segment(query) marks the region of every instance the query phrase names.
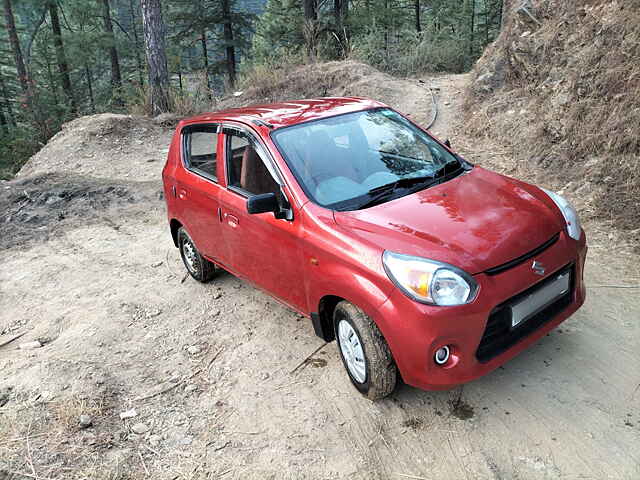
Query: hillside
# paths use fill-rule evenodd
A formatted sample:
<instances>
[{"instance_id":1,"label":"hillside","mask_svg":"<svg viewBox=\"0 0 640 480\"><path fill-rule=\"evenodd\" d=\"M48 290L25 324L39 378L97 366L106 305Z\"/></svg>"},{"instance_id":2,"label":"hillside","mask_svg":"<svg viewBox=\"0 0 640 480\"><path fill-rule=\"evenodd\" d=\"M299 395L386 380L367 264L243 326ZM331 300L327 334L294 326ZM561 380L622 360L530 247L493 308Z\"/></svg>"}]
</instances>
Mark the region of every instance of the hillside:
<instances>
[{"instance_id":1,"label":"hillside","mask_svg":"<svg viewBox=\"0 0 640 480\"><path fill-rule=\"evenodd\" d=\"M513 154L512 173L539 180L554 178L554 187L574 200L586 220L593 219L626 230L626 240L637 247L640 243L640 110L637 105L640 93L640 1L595 0L585 1L540 0L533 2L513 2L508 13L506 27L495 43L488 48L475 68L465 104L465 128L477 138L489 138L509 148Z\"/></svg>"}]
</instances>

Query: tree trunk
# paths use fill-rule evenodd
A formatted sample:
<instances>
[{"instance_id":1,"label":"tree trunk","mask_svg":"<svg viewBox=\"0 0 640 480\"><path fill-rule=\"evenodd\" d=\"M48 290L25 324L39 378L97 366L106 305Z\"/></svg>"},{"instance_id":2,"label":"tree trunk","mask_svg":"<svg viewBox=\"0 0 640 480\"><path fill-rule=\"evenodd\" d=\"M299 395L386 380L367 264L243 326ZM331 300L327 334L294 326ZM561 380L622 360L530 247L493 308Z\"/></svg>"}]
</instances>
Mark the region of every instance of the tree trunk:
<instances>
[{"instance_id":1,"label":"tree trunk","mask_svg":"<svg viewBox=\"0 0 640 480\"><path fill-rule=\"evenodd\" d=\"M70 81L68 64L66 58L63 42L56 0L49 0L48 6L52 27L54 44L56 52L56 56L63 89L68 99L72 111L76 112L76 106Z\"/></svg>"},{"instance_id":2,"label":"tree trunk","mask_svg":"<svg viewBox=\"0 0 640 480\"><path fill-rule=\"evenodd\" d=\"M46 65L48 82L50 90L54 100L55 105L59 104L57 83L54 78L51 65L49 53L49 47L47 44L45 47L45 61Z\"/></svg>"},{"instance_id":3,"label":"tree trunk","mask_svg":"<svg viewBox=\"0 0 640 480\"><path fill-rule=\"evenodd\" d=\"M470 28L469 51L469 61L471 62L473 61L474 45L475 15L475 0L470 0L471 6L471 17Z\"/></svg>"},{"instance_id":4,"label":"tree trunk","mask_svg":"<svg viewBox=\"0 0 640 480\"><path fill-rule=\"evenodd\" d=\"M228 78L229 86L234 87L236 80L236 64L233 28L229 0L222 0L222 5L224 21L224 39L225 43L226 59Z\"/></svg>"},{"instance_id":5,"label":"tree trunk","mask_svg":"<svg viewBox=\"0 0 640 480\"><path fill-rule=\"evenodd\" d=\"M503 30L506 24L508 13L508 11L511 5L511 0L504 0L502 1L501 18L501 30Z\"/></svg>"},{"instance_id":6,"label":"tree trunk","mask_svg":"<svg viewBox=\"0 0 640 480\"><path fill-rule=\"evenodd\" d=\"M151 112L154 116L170 110L171 106L169 86L169 79L165 46L165 38L166 32L162 16L160 0L141 0L145 45L148 68L148 81L150 90Z\"/></svg>"},{"instance_id":7,"label":"tree trunk","mask_svg":"<svg viewBox=\"0 0 640 480\"><path fill-rule=\"evenodd\" d=\"M4 84L4 79L0 73L0 92L5 105L8 116L9 123L14 126L16 126L16 123L14 114L13 109L11 105L11 98L7 91L5 83Z\"/></svg>"},{"instance_id":8,"label":"tree trunk","mask_svg":"<svg viewBox=\"0 0 640 480\"><path fill-rule=\"evenodd\" d=\"M92 77L91 71L88 65L88 64L85 63L85 72L90 101L91 111L92 113L96 113L94 96L93 90Z\"/></svg>"},{"instance_id":9,"label":"tree trunk","mask_svg":"<svg viewBox=\"0 0 640 480\"><path fill-rule=\"evenodd\" d=\"M389 54L389 28L388 21L385 21L384 30L385 55L388 60ZM389 19L390 18L389 13L389 0L384 0L384 9L385 19Z\"/></svg>"},{"instance_id":10,"label":"tree trunk","mask_svg":"<svg viewBox=\"0 0 640 480\"><path fill-rule=\"evenodd\" d=\"M487 0L485 0L485 46L489 44L490 39L489 30L490 17L489 4Z\"/></svg>"},{"instance_id":11,"label":"tree trunk","mask_svg":"<svg viewBox=\"0 0 640 480\"><path fill-rule=\"evenodd\" d=\"M348 19L349 19L349 0L341 0L342 6L342 16L343 34L346 40L350 38L350 31Z\"/></svg>"},{"instance_id":12,"label":"tree trunk","mask_svg":"<svg viewBox=\"0 0 640 480\"><path fill-rule=\"evenodd\" d=\"M336 29L340 32L342 31L342 0L334 0L334 4L333 9L335 24Z\"/></svg>"},{"instance_id":13,"label":"tree trunk","mask_svg":"<svg viewBox=\"0 0 640 480\"><path fill-rule=\"evenodd\" d=\"M0 105L0 128L4 133L8 134L9 132L8 124L7 119L4 113L4 111L1 104Z\"/></svg>"},{"instance_id":14,"label":"tree trunk","mask_svg":"<svg viewBox=\"0 0 640 480\"><path fill-rule=\"evenodd\" d=\"M142 62L140 56L140 48L139 39L136 26L136 17L135 13L134 0L130 0L130 9L132 28L132 32L134 40L134 46L135 56L139 79L139 83L141 87L144 85L143 69Z\"/></svg>"},{"instance_id":15,"label":"tree trunk","mask_svg":"<svg viewBox=\"0 0 640 480\"><path fill-rule=\"evenodd\" d=\"M112 94L115 104L119 106L123 105L121 94L122 82L121 78L120 65L116 46L111 17L109 0L101 0L103 16L103 24L106 35L109 40L109 49L108 47L111 63L111 76Z\"/></svg>"},{"instance_id":16,"label":"tree trunk","mask_svg":"<svg viewBox=\"0 0 640 480\"><path fill-rule=\"evenodd\" d=\"M307 53L313 60L315 62L317 51L316 41L317 29L316 31L317 23L317 4L316 0L303 0L305 27L305 37Z\"/></svg>"},{"instance_id":17,"label":"tree trunk","mask_svg":"<svg viewBox=\"0 0 640 480\"><path fill-rule=\"evenodd\" d=\"M415 0L415 22L416 30L419 34L422 31L421 27L420 12L421 14L420 8L421 10L420 4L420 0Z\"/></svg>"},{"instance_id":18,"label":"tree trunk","mask_svg":"<svg viewBox=\"0 0 640 480\"><path fill-rule=\"evenodd\" d=\"M28 75L24 62L20 45L18 38L12 9L11 0L3 0L5 24L8 34L11 47L15 60L18 77L23 92L28 95L30 90L29 85L30 81Z\"/></svg>"},{"instance_id":19,"label":"tree trunk","mask_svg":"<svg viewBox=\"0 0 640 480\"><path fill-rule=\"evenodd\" d=\"M212 97L210 79L209 70L208 49L207 44L206 33L203 29L200 39L202 48L203 59L205 75L207 91L207 95L210 100Z\"/></svg>"},{"instance_id":20,"label":"tree trunk","mask_svg":"<svg viewBox=\"0 0 640 480\"><path fill-rule=\"evenodd\" d=\"M311 21L315 21L317 18L316 4L316 0L303 0L304 2L304 16L306 20Z\"/></svg>"}]
</instances>

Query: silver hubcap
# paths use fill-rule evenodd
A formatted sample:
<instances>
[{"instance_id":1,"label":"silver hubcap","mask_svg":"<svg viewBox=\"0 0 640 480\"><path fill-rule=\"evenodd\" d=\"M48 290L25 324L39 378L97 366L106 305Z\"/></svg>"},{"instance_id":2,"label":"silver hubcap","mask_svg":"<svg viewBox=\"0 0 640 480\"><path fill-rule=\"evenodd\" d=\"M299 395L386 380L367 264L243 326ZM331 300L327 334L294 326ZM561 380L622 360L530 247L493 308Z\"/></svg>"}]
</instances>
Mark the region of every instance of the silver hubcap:
<instances>
[{"instance_id":1,"label":"silver hubcap","mask_svg":"<svg viewBox=\"0 0 640 480\"><path fill-rule=\"evenodd\" d=\"M345 320L341 320L338 325L338 333L340 341L340 349L349 371L353 378L359 383L364 383L366 379L366 364L363 349L358 336L352 326Z\"/></svg>"},{"instance_id":2,"label":"silver hubcap","mask_svg":"<svg viewBox=\"0 0 640 480\"><path fill-rule=\"evenodd\" d=\"M183 250L185 261L186 259L187 266L190 270L190 271L194 272L198 269L196 268L197 262L196 252L194 247L190 241L185 241L183 244Z\"/></svg>"}]
</instances>

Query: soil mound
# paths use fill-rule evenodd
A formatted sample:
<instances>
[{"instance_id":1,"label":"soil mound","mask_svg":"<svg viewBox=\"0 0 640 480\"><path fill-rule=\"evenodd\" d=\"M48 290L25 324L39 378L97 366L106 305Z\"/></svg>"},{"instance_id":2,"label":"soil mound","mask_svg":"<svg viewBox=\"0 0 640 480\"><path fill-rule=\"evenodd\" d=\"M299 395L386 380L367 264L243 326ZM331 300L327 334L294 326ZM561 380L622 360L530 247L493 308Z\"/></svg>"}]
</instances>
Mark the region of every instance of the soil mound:
<instances>
[{"instance_id":1,"label":"soil mound","mask_svg":"<svg viewBox=\"0 0 640 480\"><path fill-rule=\"evenodd\" d=\"M56 172L74 173L80 175L88 175L96 178L130 180L157 180L158 168L150 168L150 164L164 162L171 135L171 129L158 124L150 119L143 117L107 113L81 117L65 124L60 132L50 139L48 143L25 164L16 177L23 178L28 176Z\"/></svg>"}]
</instances>

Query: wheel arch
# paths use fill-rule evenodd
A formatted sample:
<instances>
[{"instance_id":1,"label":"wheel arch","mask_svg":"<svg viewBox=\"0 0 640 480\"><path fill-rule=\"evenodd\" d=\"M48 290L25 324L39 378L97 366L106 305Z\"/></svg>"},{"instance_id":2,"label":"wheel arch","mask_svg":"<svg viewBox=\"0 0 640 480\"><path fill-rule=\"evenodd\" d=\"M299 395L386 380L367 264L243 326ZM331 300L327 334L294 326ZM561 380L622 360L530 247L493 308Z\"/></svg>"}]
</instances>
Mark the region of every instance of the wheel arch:
<instances>
[{"instance_id":1,"label":"wheel arch","mask_svg":"<svg viewBox=\"0 0 640 480\"><path fill-rule=\"evenodd\" d=\"M336 307L341 301L345 301L347 299L334 295L325 295L320 300L318 306L317 313L312 313L311 316L314 329L317 336L328 342L335 340L335 333L333 325L333 313Z\"/></svg>"},{"instance_id":2,"label":"wheel arch","mask_svg":"<svg viewBox=\"0 0 640 480\"><path fill-rule=\"evenodd\" d=\"M183 226L177 219L174 218L170 220L170 229L173 241L175 246L179 248L178 241L178 233L179 229Z\"/></svg>"}]
</instances>

